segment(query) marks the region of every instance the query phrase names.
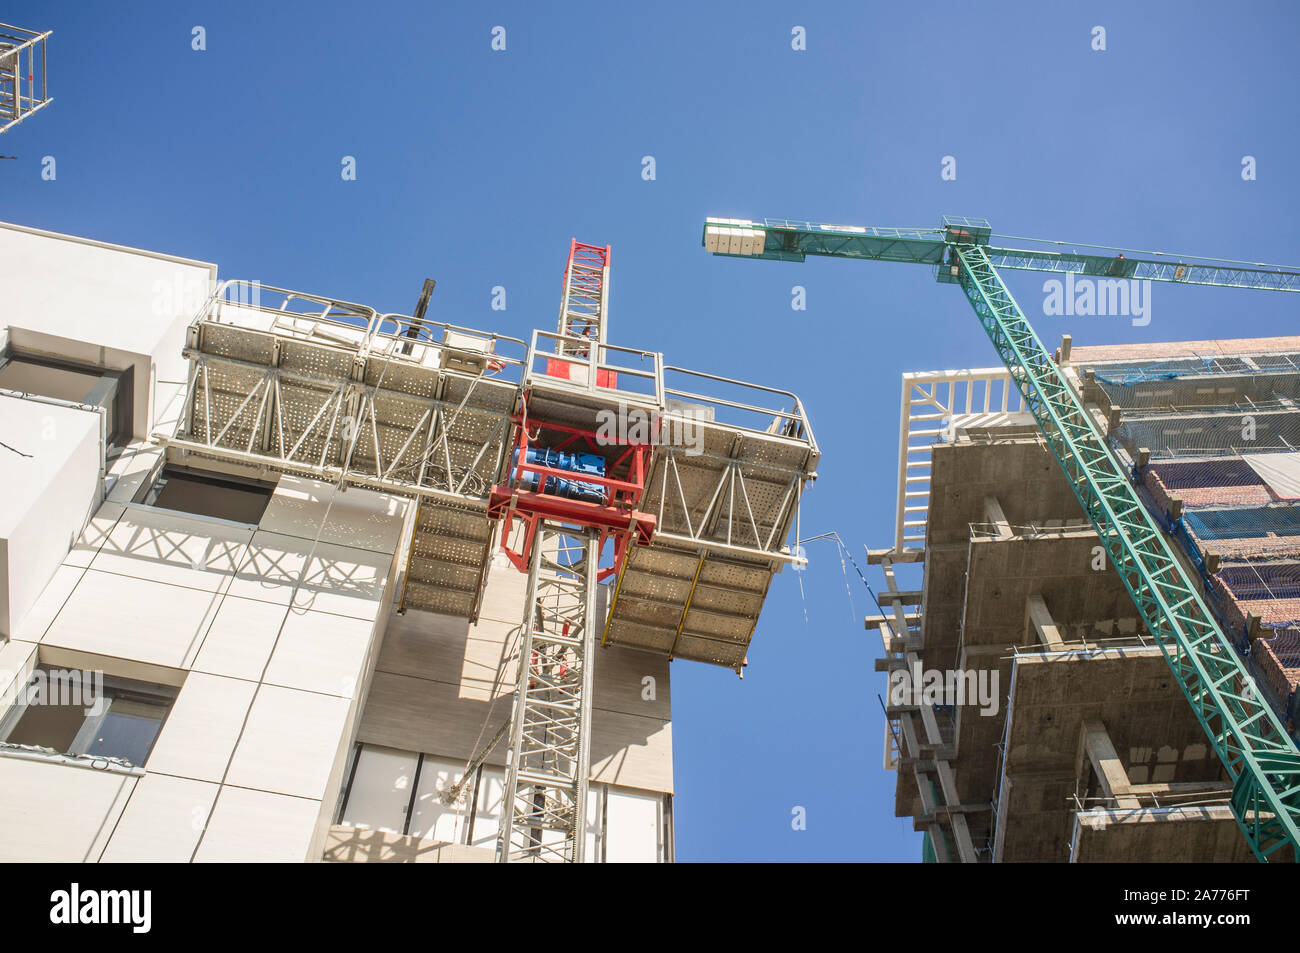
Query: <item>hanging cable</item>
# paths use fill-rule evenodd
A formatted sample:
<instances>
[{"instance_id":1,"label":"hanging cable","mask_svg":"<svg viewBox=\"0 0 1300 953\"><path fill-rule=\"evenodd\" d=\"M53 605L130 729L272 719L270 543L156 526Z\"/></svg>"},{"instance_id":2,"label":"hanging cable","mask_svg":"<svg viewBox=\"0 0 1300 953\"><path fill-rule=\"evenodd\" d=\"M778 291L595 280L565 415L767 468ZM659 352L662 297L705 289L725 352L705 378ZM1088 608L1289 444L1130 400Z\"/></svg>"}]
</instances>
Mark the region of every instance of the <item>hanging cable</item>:
<instances>
[{"instance_id":1,"label":"hanging cable","mask_svg":"<svg viewBox=\"0 0 1300 953\"><path fill-rule=\"evenodd\" d=\"M797 541L796 545L801 546L805 543L826 539L834 539L840 552L842 569L845 575L846 589L848 588L847 577L847 572L844 568L844 560L847 559L859 576L880 613L887 616L888 614L881 604L875 591L843 542L837 533L833 531L809 538L805 540ZM856 622L856 610L854 609L854 618ZM852 607L852 598L850 593L850 601Z\"/></svg>"}]
</instances>

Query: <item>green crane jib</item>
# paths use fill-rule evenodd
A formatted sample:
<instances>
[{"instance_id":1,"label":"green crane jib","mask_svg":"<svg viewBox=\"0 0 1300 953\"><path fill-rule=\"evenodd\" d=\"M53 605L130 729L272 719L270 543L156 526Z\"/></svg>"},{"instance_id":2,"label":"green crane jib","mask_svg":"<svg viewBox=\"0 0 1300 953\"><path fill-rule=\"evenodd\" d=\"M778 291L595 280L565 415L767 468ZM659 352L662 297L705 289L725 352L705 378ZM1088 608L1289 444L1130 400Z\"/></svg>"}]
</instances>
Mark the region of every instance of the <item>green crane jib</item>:
<instances>
[{"instance_id":1,"label":"green crane jib","mask_svg":"<svg viewBox=\"0 0 1300 953\"><path fill-rule=\"evenodd\" d=\"M1141 253L1137 256L995 247L987 220L945 217L942 228L918 229L871 228L773 220L708 219L704 227L704 246L714 254L801 262L808 255L932 264L940 282L960 285L1031 412L1108 553L1134 603L1158 643L1202 727L1234 783L1231 808L1256 857L1264 862L1272 856L1300 859L1300 754L1268 704L1253 690L1253 682L1188 575L1061 371L1030 325L999 274L998 268L1081 274L1106 279L1142 279L1176 283L1300 292L1300 270L1262 264Z\"/></svg>"}]
</instances>

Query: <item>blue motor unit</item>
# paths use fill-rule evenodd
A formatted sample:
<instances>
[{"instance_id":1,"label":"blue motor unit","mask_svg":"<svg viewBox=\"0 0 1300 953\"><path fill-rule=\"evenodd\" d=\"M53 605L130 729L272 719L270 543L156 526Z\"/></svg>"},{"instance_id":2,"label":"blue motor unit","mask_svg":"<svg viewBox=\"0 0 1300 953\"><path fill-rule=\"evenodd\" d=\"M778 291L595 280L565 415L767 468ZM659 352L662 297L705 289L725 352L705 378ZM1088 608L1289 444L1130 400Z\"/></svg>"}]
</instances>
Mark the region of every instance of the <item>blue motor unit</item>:
<instances>
[{"instance_id":1,"label":"blue motor unit","mask_svg":"<svg viewBox=\"0 0 1300 953\"><path fill-rule=\"evenodd\" d=\"M531 448L526 451L525 463L604 478L606 465L605 459L597 455L580 453L570 453L547 449ZM544 493L569 499L599 504L604 504L606 500L606 488L600 485L588 482L566 480L550 476L546 481ZM519 488L536 493L542 476L526 470L521 474L516 469L511 476L519 478ZM520 450L516 449L512 457L512 464L518 467Z\"/></svg>"}]
</instances>

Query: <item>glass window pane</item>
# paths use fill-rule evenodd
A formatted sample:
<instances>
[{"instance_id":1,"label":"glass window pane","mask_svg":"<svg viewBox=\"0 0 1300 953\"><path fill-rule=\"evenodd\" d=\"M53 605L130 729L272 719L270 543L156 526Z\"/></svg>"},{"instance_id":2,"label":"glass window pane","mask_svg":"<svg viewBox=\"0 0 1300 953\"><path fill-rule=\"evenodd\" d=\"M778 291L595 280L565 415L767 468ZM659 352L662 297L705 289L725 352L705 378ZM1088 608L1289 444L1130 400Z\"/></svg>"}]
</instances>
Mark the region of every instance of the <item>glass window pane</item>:
<instances>
[{"instance_id":1,"label":"glass window pane","mask_svg":"<svg viewBox=\"0 0 1300 953\"><path fill-rule=\"evenodd\" d=\"M473 791L473 777L469 780L463 801L458 805L444 805L440 798L441 792L452 786L461 776L465 765L425 757L421 767L416 799L409 829L411 835L455 844L460 839L462 819L468 817L467 803Z\"/></svg>"},{"instance_id":2,"label":"glass window pane","mask_svg":"<svg viewBox=\"0 0 1300 953\"><path fill-rule=\"evenodd\" d=\"M144 764L159 732L167 711L167 706L135 700L113 698L106 713L85 750L86 754L122 758L137 766Z\"/></svg>"},{"instance_id":3,"label":"glass window pane","mask_svg":"<svg viewBox=\"0 0 1300 953\"><path fill-rule=\"evenodd\" d=\"M346 825L399 833L403 830L418 758L417 754L388 748L366 745L359 753L341 822Z\"/></svg>"},{"instance_id":4,"label":"glass window pane","mask_svg":"<svg viewBox=\"0 0 1300 953\"><path fill-rule=\"evenodd\" d=\"M15 390L78 403L83 402L98 383L102 375L98 371L55 366L21 357L14 357L0 368L0 388Z\"/></svg>"},{"instance_id":5,"label":"glass window pane","mask_svg":"<svg viewBox=\"0 0 1300 953\"><path fill-rule=\"evenodd\" d=\"M660 860L660 810L663 795L612 789L607 790L608 804L607 808L608 816L606 861L610 863L626 862L641 863L654 863Z\"/></svg>"},{"instance_id":6,"label":"glass window pane","mask_svg":"<svg viewBox=\"0 0 1300 953\"><path fill-rule=\"evenodd\" d=\"M247 523L257 524L269 504L273 491L270 485L247 483L184 471L169 466L164 468L152 502L152 506Z\"/></svg>"},{"instance_id":7,"label":"glass window pane","mask_svg":"<svg viewBox=\"0 0 1300 953\"><path fill-rule=\"evenodd\" d=\"M491 848L495 846L499 832L501 814L504 806L505 784L505 775L502 769L485 767L482 774L473 828L470 839L470 846Z\"/></svg>"}]
</instances>

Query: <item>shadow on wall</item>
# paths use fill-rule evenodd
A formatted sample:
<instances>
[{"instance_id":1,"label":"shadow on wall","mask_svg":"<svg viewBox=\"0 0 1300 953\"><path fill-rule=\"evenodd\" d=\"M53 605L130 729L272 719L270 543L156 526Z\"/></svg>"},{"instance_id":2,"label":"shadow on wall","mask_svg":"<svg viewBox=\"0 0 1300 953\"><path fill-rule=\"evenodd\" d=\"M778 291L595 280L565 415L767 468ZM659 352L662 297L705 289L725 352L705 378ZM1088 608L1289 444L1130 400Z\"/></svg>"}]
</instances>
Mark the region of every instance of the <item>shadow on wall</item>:
<instances>
[{"instance_id":1,"label":"shadow on wall","mask_svg":"<svg viewBox=\"0 0 1300 953\"><path fill-rule=\"evenodd\" d=\"M416 837L374 830L337 825L330 829L322 858L327 862L360 863L423 863L451 862L453 852L457 861L463 860L466 852L485 855L482 859L490 861L494 858L494 852L488 849L468 847L431 839L423 840Z\"/></svg>"},{"instance_id":2,"label":"shadow on wall","mask_svg":"<svg viewBox=\"0 0 1300 953\"><path fill-rule=\"evenodd\" d=\"M392 615L386 632L356 738L359 742L468 761L511 716L521 625L487 618L472 626L464 619L409 609L403 616ZM596 651L591 763L601 766L601 780L654 789L647 777L650 750L669 717L666 676L660 701L642 702L641 671L668 667L666 661L622 648L604 648ZM499 767L505 764L505 744L498 744L485 763Z\"/></svg>"}]
</instances>

